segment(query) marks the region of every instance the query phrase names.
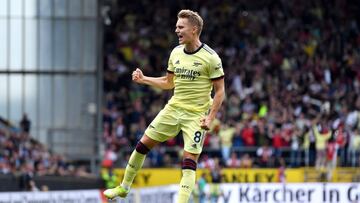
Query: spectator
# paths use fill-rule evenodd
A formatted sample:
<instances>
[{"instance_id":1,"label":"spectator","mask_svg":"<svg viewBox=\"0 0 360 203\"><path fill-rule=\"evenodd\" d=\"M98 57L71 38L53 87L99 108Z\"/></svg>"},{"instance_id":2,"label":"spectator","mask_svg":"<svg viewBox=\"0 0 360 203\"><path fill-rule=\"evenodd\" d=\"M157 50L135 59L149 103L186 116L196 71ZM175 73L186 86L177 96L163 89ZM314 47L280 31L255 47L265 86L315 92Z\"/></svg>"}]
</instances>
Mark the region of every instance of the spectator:
<instances>
[{"instance_id":1,"label":"spectator","mask_svg":"<svg viewBox=\"0 0 360 203\"><path fill-rule=\"evenodd\" d=\"M357 127L352 133L351 137L352 139L351 143L349 147L350 149L351 165L352 167L356 167L360 165L360 131Z\"/></svg>"},{"instance_id":2,"label":"spectator","mask_svg":"<svg viewBox=\"0 0 360 203\"><path fill-rule=\"evenodd\" d=\"M339 154L341 159L340 158L340 162L341 166L345 166L347 163L347 156L348 146L349 134L346 130L345 132L344 125L340 124L335 132L335 138L337 146L338 152L337 154Z\"/></svg>"},{"instance_id":3,"label":"spectator","mask_svg":"<svg viewBox=\"0 0 360 203\"><path fill-rule=\"evenodd\" d=\"M291 144L290 161L290 165L293 167L297 167L300 165L301 151L300 147L301 131L297 128L292 132L291 137Z\"/></svg>"},{"instance_id":4,"label":"spectator","mask_svg":"<svg viewBox=\"0 0 360 203\"><path fill-rule=\"evenodd\" d=\"M285 160L282 158L280 158L279 161L278 176L278 182L282 183L286 183L286 173L285 175L286 167Z\"/></svg>"},{"instance_id":5,"label":"spectator","mask_svg":"<svg viewBox=\"0 0 360 203\"><path fill-rule=\"evenodd\" d=\"M234 135L232 141L232 151L239 149L243 146L243 141L241 135L241 124L236 124Z\"/></svg>"},{"instance_id":6,"label":"spectator","mask_svg":"<svg viewBox=\"0 0 360 203\"><path fill-rule=\"evenodd\" d=\"M8 160L4 158L1 158L0 161L0 174L10 174L11 172L11 170Z\"/></svg>"},{"instance_id":7,"label":"spectator","mask_svg":"<svg viewBox=\"0 0 360 203\"><path fill-rule=\"evenodd\" d=\"M334 168L335 170L336 164L336 143L334 137L335 136L331 136L327 143L326 148L326 163L327 177L327 181L331 181L333 172Z\"/></svg>"},{"instance_id":8,"label":"spectator","mask_svg":"<svg viewBox=\"0 0 360 203\"><path fill-rule=\"evenodd\" d=\"M118 157L116 151L116 147L115 145L111 145L111 147L107 149L104 155L104 157L102 161L102 166L108 168L114 167L114 163L117 161Z\"/></svg>"},{"instance_id":9,"label":"spectator","mask_svg":"<svg viewBox=\"0 0 360 203\"><path fill-rule=\"evenodd\" d=\"M213 169L215 166L215 160L207 155L208 154L204 154L200 157L199 166L200 168Z\"/></svg>"},{"instance_id":10,"label":"spectator","mask_svg":"<svg viewBox=\"0 0 360 203\"><path fill-rule=\"evenodd\" d=\"M121 116L120 116L118 117L117 117L115 125L115 135L114 144L116 144L116 147L119 148L123 148L127 146L129 146L129 137L126 131L126 127Z\"/></svg>"},{"instance_id":11,"label":"spectator","mask_svg":"<svg viewBox=\"0 0 360 203\"><path fill-rule=\"evenodd\" d=\"M241 165L241 161L238 157L237 153L236 152L232 152L231 155L232 156L228 159L226 159L226 166L232 168L239 168Z\"/></svg>"},{"instance_id":12,"label":"spectator","mask_svg":"<svg viewBox=\"0 0 360 203\"><path fill-rule=\"evenodd\" d=\"M256 153L259 158L259 166L262 167L268 167L273 165L272 154L273 156L273 150L269 147L267 143L264 144L266 145L264 145L259 148L258 149Z\"/></svg>"},{"instance_id":13,"label":"spectator","mask_svg":"<svg viewBox=\"0 0 360 203\"><path fill-rule=\"evenodd\" d=\"M36 185L34 180L30 180L29 183L29 191L40 191L40 190Z\"/></svg>"},{"instance_id":14,"label":"spectator","mask_svg":"<svg viewBox=\"0 0 360 203\"><path fill-rule=\"evenodd\" d=\"M20 125L22 132L29 133L30 131L31 126L31 122L28 118L26 113L24 113L22 118L20 122Z\"/></svg>"},{"instance_id":15,"label":"spectator","mask_svg":"<svg viewBox=\"0 0 360 203\"><path fill-rule=\"evenodd\" d=\"M222 172L219 159L215 159L214 162L215 163L214 167L211 171L210 174L211 174L210 193L210 202L213 203L217 203L219 198L223 195L223 192L220 186L220 183L222 183Z\"/></svg>"},{"instance_id":16,"label":"spectator","mask_svg":"<svg viewBox=\"0 0 360 203\"><path fill-rule=\"evenodd\" d=\"M115 187L117 184L117 180L116 176L113 172L113 168L111 167L107 168L103 168L101 172L101 177L103 180L105 184L105 188L107 189Z\"/></svg>"},{"instance_id":17,"label":"spectator","mask_svg":"<svg viewBox=\"0 0 360 203\"><path fill-rule=\"evenodd\" d=\"M255 143L254 130L250 124L249 121L245 121L244 128L242 130L241 135L244 142L244 145L249 147L251 146L255 146Z\"/></svg>"},{"instance_id":18,"label":"spectator","mask_svg":"<svg viewBox=\"0 0 360 203\"><path fill-rule=\"evenodd\" d=\"M282 133L280 129L281 128L275 128L275 130L272 135L269 136L272 137L272 146L274 150L274 154L276 159L280 158L281 156L281 149L283 146L283 138Z\"/></svg>"},{"instance_id":19,"label":"spectator","mask_svg":"<svg viewBox=\"0 0 360 203\"><path fill-rule=\"evenodd\" d=\"M197 186L194 191L194 203L205 203L207 197L206 190L205 191L207 183L206 179L206 175L207 174L203 173L198 180L196 186Z\"/></svg>"},{"instance_id":20,"label":"spectator","mask_svg":"<svg viewBox=\"0 0 360 203\"><path fill-rule=\"evenodd\" d=\"M232 145L232 142L231 142L235 132L235 128L234 128L231 123L230 125L224 123L219 132L220 141L221 145L222 158L225 163L230 157L230 153Z\"/></svg>"},{"instance_id":21,"label":"spectator","mask_svg":"<svg viewBox=\"0 0 360 203\"><path fill-rule=\"evenodd\" d=\"M325 168L326 160L326 144L328 139L330 138L331 134L330 130L327 127L324 123L323 121L322 124L318 127L314 125L313 128L312 126L315 135L316 141L316 169L321 170L322 170Z\"/></svg>"},{"instance_id":22,"label":"spectator","mask_svg":"<svg viewBox=\"0 0 360 203\"><path fill-rule=\"evenodd\" d=\"M253 161L248 153L246 153L241 157L240 162L240 167L243 168L252 168L253 164Z\"/></svg>"},{"instance_id":23,"label":"spectator","mask_svg":"<svg viewBox=\"0 0 360 203\"><path fill-rule=\"evenodd\" d=\"M304 135L304 138L303 147L305 151L305 165L308 166L314 166L315 162L316 151L315 146L315 135L313 129L314 128L306 128Z\"/></svg>"},{"instance_id":24,"label":"spectator","mask_svg":"<svg viewBox=\"0 0 360 203\"><path fill-rule=\"evenodd\" d=\"M42 185L41 187L41 191L44 192L48 192L49 191L49 187L46 185Z\"/></svg>"},{"instance_id":25,"label":"spectator","mask_svg":"<svg viewBox=\"0 0 360 203\"><path fill-rule=\"evenodd\" d=\"M31 191L36 190L36 186L34 181L33 179L34 175L34 171L33 167L30 163L26 163L21 166L21 172L19 182L19 188L24 191Z\"/></svg>"}]
</instances>

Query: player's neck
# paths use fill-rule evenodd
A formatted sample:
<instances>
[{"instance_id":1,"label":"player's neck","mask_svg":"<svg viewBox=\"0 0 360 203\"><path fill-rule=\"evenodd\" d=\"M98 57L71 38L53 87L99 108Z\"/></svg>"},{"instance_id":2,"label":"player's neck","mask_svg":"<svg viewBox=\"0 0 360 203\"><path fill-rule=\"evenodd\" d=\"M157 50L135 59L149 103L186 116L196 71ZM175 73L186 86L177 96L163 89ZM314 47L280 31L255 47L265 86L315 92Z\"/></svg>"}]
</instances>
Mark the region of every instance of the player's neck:
<instances>
[{"instance_id":1,"label":"player's neck","mask_svg":"<svg viewBox=\"0 0 360 203\"><path fill-rule=\"evenodd\" d=\"M202 42L198 39L193 42L187 44L186 43L184 48L186 52L190 52L190 53L195 51L200 47L202 46Z\"/></svg>"}]
</instances>

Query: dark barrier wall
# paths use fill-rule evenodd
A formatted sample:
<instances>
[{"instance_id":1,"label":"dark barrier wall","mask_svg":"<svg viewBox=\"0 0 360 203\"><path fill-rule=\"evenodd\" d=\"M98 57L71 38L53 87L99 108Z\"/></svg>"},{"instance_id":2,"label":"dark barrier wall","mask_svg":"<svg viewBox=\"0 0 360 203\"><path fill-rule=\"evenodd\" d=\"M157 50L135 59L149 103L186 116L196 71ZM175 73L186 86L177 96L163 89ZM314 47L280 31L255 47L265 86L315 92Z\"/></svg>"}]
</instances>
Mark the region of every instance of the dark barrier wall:
<instances>
[{"instance_id":1,"label":"dark barrier wall","mask_svg":"<svg viewBox=\"0 0 360 203\"><path fill-rule=\"evenodd\" d=\"M99 178L88 178L72 177L50 176L43 176L39 177L35 177L34 180L38 188L40 188L45 185L51 190L66 190L87 189L99 189L103 188L103 181ZM20 178L12 175L0 175L0 191L21 191L20 184Z\"/></svg>"},{"instance_id":2,"label":"dark barrier wall","mask_svg":"<svg viewBox=\"0 0 360 203\"><path fill-rule=\"evenodd\" d=\"M11 175L0 175L0 191L19 191L19 183L18 179Z\"/></svg>"}]
</instances>

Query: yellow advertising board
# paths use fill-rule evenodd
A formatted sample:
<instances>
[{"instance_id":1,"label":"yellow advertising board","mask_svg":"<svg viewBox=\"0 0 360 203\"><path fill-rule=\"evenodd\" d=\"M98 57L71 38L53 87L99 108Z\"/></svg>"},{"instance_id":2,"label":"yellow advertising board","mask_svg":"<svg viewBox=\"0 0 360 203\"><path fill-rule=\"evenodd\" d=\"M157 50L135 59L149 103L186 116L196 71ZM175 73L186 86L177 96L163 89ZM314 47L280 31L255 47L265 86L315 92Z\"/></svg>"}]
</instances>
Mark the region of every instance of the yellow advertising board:
<instances>
[{"instance_id":1,"label":"yellow advertising board","mask_svg":"<svg viewBox=\"0 0 360 203\"><path fill-rule=\"evenodd\" d=\"M306 182L316 182L327 181L328 176L331 174L331 178L330 182L338 182L342 183L351 182L359 182L360 178L360 168L356 167L350 168L342 167L338 167L332 170L331 172L323 169L322 170L318 170L312 167L308 168L304 168L304 174L306 174Z\"/></svg>"},{"instance_id":2,"label":"yellow advertising board","mask_svg":"<svg viewBox=\"0 0 360 203\"><path fill-rule=\"evenodd\" d=\"M163 169L147 169L145 168L140 170L135 178L132 186L135 187L141 187L156 186L172 184L177 183L180 181L181 175L181 170L177 169L171 169L167 168ZM114 173L117 177L118 182L117 185L122 180L124 175L125 169L114 169ZM107 169L102 169L105 170Z\"/></svg>"},{"instance_id":3,"label":"yellow advertising board","mask_svg":"<svg viewBox=\"0 0 360 203\"><path fill-rule=\"evenodd\" d=\"M230 183L240 183L244 182L248 183L257 182L280 182L279 177L279 170L277 169L238 169L234 168L230 169L231 168L227 169L222 169L223 175L223 182ZM286 182L303 182L304 180L304 175L303 170L297 169L287 169L285 172L285 178Z\"/></svg>"},{"instance_id":4,"label":"yellow advertising board","mask_svg":"<svg viewBox=\"0 0 360 203\"><path fill-rule=\"evenodd\" d=\"M359 182L360 174L360 169L357 167L352 168L348 168L342 167L343 168L338 168L334 169L333 173L332 174L332 181L330 182Z\"/></svg>"},{"instance_id":5,"label":"yellow advertising board","mask_svg":"<svg viewBox=\"0 0 360 203\"><path fill-rule=\"evenodd\" d=\"M224 183L259 182L279 182L279 175L278 169L247 169L227 168L222 170ZM132 187L143 187L165 185L172 184L176 184L180 182L181 174L181 169L141 169L135 179ZM285 172L286 182L304 182L304 170L300 169L287 169ZM197 177L200 177L204 172L207 181L211 181L210 171L206 169L197 169ZM113 173L117 176L118 182L123 179L124 173L124 169L115 169Z\"/></svg>"}]
</instances>

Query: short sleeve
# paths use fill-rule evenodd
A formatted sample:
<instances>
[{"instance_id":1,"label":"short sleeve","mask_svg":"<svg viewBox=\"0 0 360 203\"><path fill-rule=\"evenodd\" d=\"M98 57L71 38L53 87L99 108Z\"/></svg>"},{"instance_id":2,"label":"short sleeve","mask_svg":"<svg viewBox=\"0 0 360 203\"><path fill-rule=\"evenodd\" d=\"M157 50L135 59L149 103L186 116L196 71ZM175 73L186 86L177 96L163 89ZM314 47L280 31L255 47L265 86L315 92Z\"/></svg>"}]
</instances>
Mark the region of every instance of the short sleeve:
<instances>
[{"instance_id":1,"label":"short sleeve","mask_svg":"<svg viewBox=\"0 0 360 203\"><path fill-rule=\"evenodd\" d=\"M168 62L168 64L167 71L170 72L174 72L173 57L174 50L173 50L170 55Z\"/></svg>"},{"instance_id":2,"label":"short sleeve","mask_svg":"<svg viewBox=\"0 0 360 203\"><path fill-rule=\"evenodd\" d=\"M209 75L210 79L215 79L220 78L224 76L224 73L221 60L219 56L216 54L215 54L210 58L209 71Z\"/></svg>"}]
</instances>

